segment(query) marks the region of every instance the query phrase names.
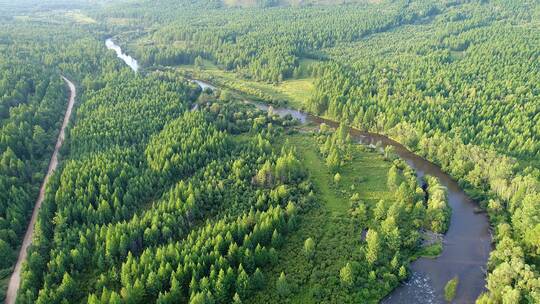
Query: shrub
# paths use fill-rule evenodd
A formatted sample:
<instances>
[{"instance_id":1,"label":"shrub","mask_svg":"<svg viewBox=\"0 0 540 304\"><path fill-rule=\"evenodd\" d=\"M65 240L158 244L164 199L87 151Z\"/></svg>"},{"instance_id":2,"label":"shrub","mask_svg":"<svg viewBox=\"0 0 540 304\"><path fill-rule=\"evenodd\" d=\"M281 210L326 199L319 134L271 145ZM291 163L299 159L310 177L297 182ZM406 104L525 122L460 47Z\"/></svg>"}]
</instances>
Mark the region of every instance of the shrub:
<instances>
[{"instance_id":1,"label":"shrub","mask_svg":"<svg viewBox=\"0 0 540 304\"><path fill-rule=\"evenodd\" d=\"M444 291L445 300L449 302L450 302L454 299L456 292L457 286L459 282L459 281L458 277L454 277L454 278L447 282Z\"/></svg>"}]
</instances>

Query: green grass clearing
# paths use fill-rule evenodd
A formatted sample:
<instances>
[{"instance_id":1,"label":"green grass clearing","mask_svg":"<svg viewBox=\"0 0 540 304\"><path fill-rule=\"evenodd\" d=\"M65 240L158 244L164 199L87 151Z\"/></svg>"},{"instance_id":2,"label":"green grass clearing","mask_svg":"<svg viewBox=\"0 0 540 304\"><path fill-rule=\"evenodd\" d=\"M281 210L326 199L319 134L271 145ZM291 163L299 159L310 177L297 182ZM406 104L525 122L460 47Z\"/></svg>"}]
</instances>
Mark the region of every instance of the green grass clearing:
<instances>
[{"instance_id":1,"label":"green grass clearing","mask_svg":"<svg viewBox=\"0 0 540 304\"><path fill-rule=\"evenodd\" d=\"M78 23L83 24L94 24L98 22L94 19L84 14L79 11L69 11L65 13L65 16L73 20Z\"/></svg>"},{"instance_id":2,"label":"green grass clearing","mask_svg":"<svg viewBox=\"0 0 540 304\"><path fill-rule=\"evenodd\" d=\"M289 80L284 81L276 86L276 89L283 94L287 96L287 99L291 105L295 108L299 109L303 109L307 101L312 95L315 89L312 78L307 78L303 79Z\"/></svg>"},{"instance_id":3,"label":"green grass clearing","mask_svg":"<svg viewBox=\"0 0 540 304\"><path fill-rule=\"evenodd\" d=\"M288 79L276 84L268 83L245 79L241 79L236 73L223 70L208 60L203 60L203 67L197 67L193 65L182 65L175 67L178 71L190 73L195 78L210 81L220 86L244 93L248 97L254 97L269 102L276 102L289 103L296 108L303 108L304 105L314 92L313 78ZM302 59L300 62L300 70L307 69L307 67L317 61L310 59Z\"/></svg>"},{"instance_id":4,"label":"green grass clearing","mask_svg":"<svg viewBox=\"0 0 540 304\"><path fill-rule=\"evenodd\" d=\"M288 143L295 147L299 157L309 172L311 181L314 182L316 203L303 214L298 228L292 233L288 235L284 247L279 250L279 263L266 272L268 284L264 290L256 294L253 303L267 303L273 299L271 296L275 289L275 283L281 272L285 273L293 291L289 297L289 303L317 303L321 299L333 303L349 303L354 302L350 292L340 283L339 271L347 262L361 258L363 242L361 238L363 223L349 214L349 199L351 194L358 192L365 203L373 204L382 199L391 201L395 195L386 187L387 172L390 166L380 155L373 152L365 151L361 146L354 146L354 159L341 169L342 181L336 186L333 181L334 176L328 169L318 150L318 143L313 135L301 133L287 136ZM304 251L304 242L310 236L315 242L315 252L312 259L307 258ZM391 291L381 288L380 297ZM354 184L354 190L350 189Z\"/></svg>"},{"instance_id":5,"label":"green grass clearing","mask_svg":"<svg viewBox=\"0 0 540 304\"><path fill-rule=\"evenodd\" d=\"M289 141L294 144L309 171L317 189L328 210L339 213L346 213L350 206L349 201L350 196L355 193L359 193L363 201L370 203L376 203L382 199L390 201L394 198L394 194L387 189L387 174L390 167L390 163L385 161L382 156L376 153L366 151L360 146L354 146L353 153L353 160L349 162L340 170L341 180L339 186L336 186L333 180L334 176L327 167L324 160L318 150L318 144L313 137L307 135L300 134L287 137Z\"/></svg>"}]
</instances>

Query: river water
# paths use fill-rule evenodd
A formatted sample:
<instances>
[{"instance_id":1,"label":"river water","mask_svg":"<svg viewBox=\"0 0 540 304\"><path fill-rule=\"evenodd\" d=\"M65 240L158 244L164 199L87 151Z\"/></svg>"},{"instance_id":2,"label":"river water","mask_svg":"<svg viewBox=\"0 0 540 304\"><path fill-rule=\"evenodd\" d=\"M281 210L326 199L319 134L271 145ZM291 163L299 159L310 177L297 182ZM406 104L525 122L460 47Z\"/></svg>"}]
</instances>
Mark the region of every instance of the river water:
<instances>
[{"instance_id":1,"label":"river water","mask_svg":"<svg viewBox=\"0 0 540 304\"><path fill-rule=\"evenodd\" d=\"M198 80L193 79L192 82L197 84L203 91L207 89L211 90L212 91L216 90L216 87L208 83Z\"/></svg>"},{"instance_id":2,"label":"river water","mask_svg":"<svg viewBox=\"0 0 540 304\"><path fill-rule=\"evenodd\" d=\"M383 135L350 129L350 134L358 143L371 146L377 144L382 147L393 146L397 154L415 169L419 178L425 175L429 175L437 177L442 185L448 189L448 199L452 212L450 226L443 240L443 250L440 256L434 259L426 258L420 258L410 264L411 274L407 280L388 295L382 302L387 304L402 303L446 303L444 299L444 288L447 282L456 276L460 279L453 303L473 303L485 288L485 269L491 248L491 235L489 231L489 223L486 215L475 213L477 205L460 187L456 181L434 164L411 152L401 144ZM247 101L259 109L279 115L283 117L289 115L303 123L326 124L333 127L338 127L338 123L293 109L272 106ZM116 51L117 55L136 72L138 68L137 61L124 53L109 38L106 42L107 47ZM200 86L203 90L207 88L215 91L215 86L200 80L191 80Z\"/></svg>"},{"instance_id":3,"label":"river water","mask_svg":"<svg viewBox=\"0 0 540 304\"><path fill-rule=\"evenodd\" d=\"M112 50L116 52L117 57L124 61L134 72L137 72L139 68L138 62L132 57L122 52L122 50L119 46L115 44L111 38L110 38L105 41L105 43L106 47L110 50Z\"/></svg>"},{"instance_id":4,"label":"river water","mask_svg":"<svg viewBox=\"0 0 540 304\"><path fill-rule=\"evenodd\" d=\"M291 116L292 118L297 120L301 123L303 124L309 122L311 117L304 113L297 110L287 108L279 107L274 107L274 106L261 103L257 103L248 101L245 102L253 105L257 108L264 111L275 114L279 115L281 117Z\"/></svg>"}]
</instances>

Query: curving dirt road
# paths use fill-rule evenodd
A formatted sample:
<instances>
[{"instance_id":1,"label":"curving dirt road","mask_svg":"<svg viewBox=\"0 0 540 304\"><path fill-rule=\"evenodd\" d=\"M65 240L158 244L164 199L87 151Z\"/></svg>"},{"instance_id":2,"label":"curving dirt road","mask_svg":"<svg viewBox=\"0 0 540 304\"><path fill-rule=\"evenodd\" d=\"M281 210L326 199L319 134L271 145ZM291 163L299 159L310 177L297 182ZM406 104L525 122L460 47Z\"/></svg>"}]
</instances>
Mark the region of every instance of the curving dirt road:
<instances>
[{"instance_id":1,"label":"curving dirt road","mask_svg":"<svg viewBox=\"0 0 540 304\"><path fill-rule=\"evenodd\" d=\"M15 304L18 289L20 285L20 279L22 264L26 259L27 250L32 241L35 224L39 210L44 199L45 188L50 177L57 167L58 163L58 154L64 140L65 134L65 130L69 122L76 96L76 89L74 84L62 75L62 79L68 84L70 91L70 97L58 138L49 165L48 170L40 189L39 195L35 204L33 211L18 257L16 265L10 279L5 301L6 304Z\"/></svg>"}]
</instances>

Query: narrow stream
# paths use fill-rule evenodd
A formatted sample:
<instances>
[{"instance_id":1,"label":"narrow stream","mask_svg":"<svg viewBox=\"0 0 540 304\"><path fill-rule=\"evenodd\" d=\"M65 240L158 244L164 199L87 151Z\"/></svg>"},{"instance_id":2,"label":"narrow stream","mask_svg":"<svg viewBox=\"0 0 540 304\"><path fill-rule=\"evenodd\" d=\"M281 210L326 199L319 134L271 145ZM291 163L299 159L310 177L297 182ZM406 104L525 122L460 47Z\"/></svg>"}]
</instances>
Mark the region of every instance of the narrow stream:
<instances>
[{"instance_id":1,"label":"narrow stream","mask_svg":"<svg viewBox=\"0 0 540 304\"><path fill-rule=\"evenodd\" d=\"M203 91L207 89L211 90L212 91L216 90L216 87L210 84L199 80L194 79L190 80L194 83L196 83Z\"/></svg>"},{"instance_id":2,"label":"narrow stream","mask_svg":"<svg viewBox=\"0 0 540 304\"><path fill-rule=\"evenodd\" d=\"M110 50L114 50L116 53L117 57L124 61L134 72L138 72L139 66L137 60L130 56L122 52L122 49L117 45L113 42L112 38L110 38L105 41L106 48Z\"/></svg>"},{"instance_id":3,"label":"narrow stream","mask_svg":"<svg viewBox=\"0 0 540 304\"><path fill-rule=\"evenodd\" d=\"M412 273L407 281L402 284L381 301L386 304L403 303L447 303L444 299L444 288L447 282L457 276L459 283L453 303L473 303L485 288L485 269L491 248L491 236L489 230L489 223L486 215L475 213L477 205L460 187L456 181L434 164L411 152L401 144L383 135L350 129L351 136L360 144L369 145L379 144L383 147L393 146L397 154L416 170L418 176L431 175L437 177L442 185L448 189L449 204L452 209L452 213L449 230L444 237L444 244L442 254L435 259L421 258L413 262L410 267ZM289 115L303 123L326 124L333 127L338 127L338 123L293 109L274 107L265 104L249 102L259 109L272 112L283 117ZM122 53L121 49L108 39L106 43L108 48L115 50L120 58L135 71L139 68L136 60ZM200 80L191 80L204 89L209 88L215 91L215 86Z\"/></svg>"}]
</instances>

